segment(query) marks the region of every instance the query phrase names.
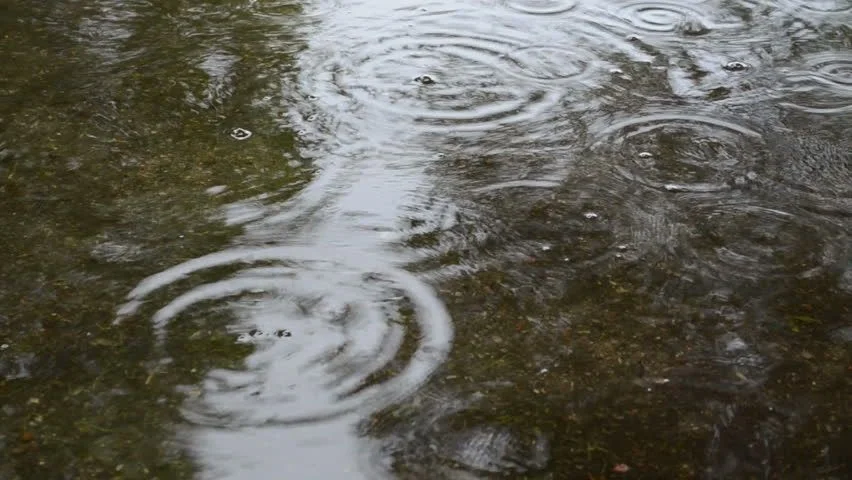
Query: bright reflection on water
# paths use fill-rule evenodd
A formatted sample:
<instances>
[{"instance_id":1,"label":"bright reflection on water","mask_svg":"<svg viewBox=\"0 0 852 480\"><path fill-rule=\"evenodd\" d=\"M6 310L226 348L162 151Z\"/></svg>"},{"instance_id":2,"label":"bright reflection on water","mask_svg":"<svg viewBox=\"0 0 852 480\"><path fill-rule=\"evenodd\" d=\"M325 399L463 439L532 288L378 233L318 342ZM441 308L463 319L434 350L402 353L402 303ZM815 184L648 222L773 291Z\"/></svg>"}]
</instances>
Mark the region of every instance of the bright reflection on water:
<instances>
[{"instance_id":1,"label":"bright reflection on water","mask_svg":"<svg viewBox=\"0 0 852 480\"><path fill-rule=\"evenodd\" d=\"M654 376L637 379L643 390L669 385L708 427L705 465L690 466L711 476L746 471L766 476L778 425L736 415L740 406L728 396L761 388L784 358L774 333L759 323L772 321L774 289L808 278L830 283L848 275L850 219L849 116L852 99L852 60L846 43L815 42L825 29L850 24L850 6L842 1L495 1L308 1L280 27L295 30L306 45L295 52L295 75L269 80L279 90L247 101L275 114L280 127L297 130L303 156L311 161L317 174L286 201L269 191L235 201L221 211L225 222L242 228L230 247L177 264L140 282L118 314L122 322L138 316L142 305L155 300L152 321L165 359L172 324L225 311L234 317L229 329L235 340L254 346L241 368L211 370L200 385L186 386L186 437L205 478L391 478L393 458L411 463L409 473L423 479L433 456L441 462L440 478L483 478L488 474L544 470L552 459L550 441L565 432L518 431L487 423L454 430L445 437L423 428L468 407L443 399L414 416L418 426L393 430L384 441L359 435L363 420L417 396L419 404L431 404L423 389L454 358L475 359L468 349L453 346L454 330L474 321L478 307L463 309L453 319L435 285L494 268L513 271L518 301L558 306L559 322L531 309L518 315L526 321L536 317L555 338L566 324L579 325L592 313L562 302L595 274L649 297L639 337L673 324L668 348L683 367L649 359ZM197 65L209 79L204 91L186 91L185 103L215 109L236 92L231 75L249 52L235 53L212 43ZM120 6L101 9L98 50L108 64L127 37ZM523 376L559 369L559 354L545 342L524 354L543 365ZM231 2L242 22L279 20L259 2ZM732 446L728 437L762 432L765 452ZM809 115L809 139L799 139L786 122L796 115ZM525 205L550 200L540 224ZM835 123L833 138L819 136L819 122ZM551 402L579 407L595 400L566 400L567 393ZM437 240L425 247L412 241L426 234ZM703 403L695 389L720 394ZM713 328L684 319L715 318ZM269 37L269 49L293 47ZM246 118L237 126L251 130L256 119ZM440 260L451 252L462 258L454 263ZM484 381L474 403L491 388ZM263 132L241 141L256 142Z\"/></svg>"}]
</instances>

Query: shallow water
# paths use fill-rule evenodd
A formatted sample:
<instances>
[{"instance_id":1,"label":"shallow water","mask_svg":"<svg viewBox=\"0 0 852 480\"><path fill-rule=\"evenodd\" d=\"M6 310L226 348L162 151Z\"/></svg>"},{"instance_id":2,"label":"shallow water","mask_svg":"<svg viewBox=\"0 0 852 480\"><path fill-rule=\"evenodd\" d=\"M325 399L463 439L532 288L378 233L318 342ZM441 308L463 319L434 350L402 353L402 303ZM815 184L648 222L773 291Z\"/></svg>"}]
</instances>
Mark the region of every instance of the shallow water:
<instances>
[{"instance_id":1,"label":"shallow water","mask_svg":"<svg viewBox=\"0 0 852 480\"><path fill-rule=\"evenodd\" d=\"M852 280L852 4L844 0L634 0L368 0L152 2L115 0L31 3L9 0L0 16L0 191L3 249L0 255L0 478L338 478L342 479L847 478Z\"/></svg>"}]
</instances>

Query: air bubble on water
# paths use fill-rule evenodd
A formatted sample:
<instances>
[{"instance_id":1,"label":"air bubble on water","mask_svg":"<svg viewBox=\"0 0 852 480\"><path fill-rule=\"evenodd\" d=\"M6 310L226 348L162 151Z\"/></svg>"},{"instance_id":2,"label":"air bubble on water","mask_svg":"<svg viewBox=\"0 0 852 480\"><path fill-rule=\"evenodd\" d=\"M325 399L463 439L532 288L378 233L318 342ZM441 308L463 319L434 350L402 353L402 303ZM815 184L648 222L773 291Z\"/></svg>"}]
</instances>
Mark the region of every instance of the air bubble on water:
<instances>
[{"instance_id":1,"label":"air bubble on water","mask_svg":"<svg viewBox=\"0 0 852 480\"><path fill-rule=\"evenodd\" d=\"M699 36L704 35L710 32L710 28L706 25L699 19L687 19L678 26L678 30L682 33L687 36Z\"/></svg>"},{"instance_id":2,"label":"air bubble on water","mask_svg":"<svg viewBox=\"0 0 852 480\"><path fill-rule=\"evenodd\" d=\"M248 139L253 135L251 131L238 127L231 130L230 136L236 140L240 140L240 141Z\"/></svg>"},{"instance_id":3,"label":"air bubble on water","mask_svg":"<svg viewBox=\"0 0 852 480\"><path fill-rule=\"evenodd\" d=\"M733 61L724 65L723 68L726 70L733 72L743 71L749 68L749 65L743 62L739 61Z\"/></svg>"},{"instance_id":4,"label":"air bubble on water","mask_svg":"<svg viewBox=\"0 0 852 480\"><path fill-rule=\"evenodd\" d=\"M415 78L414 80L424 85L430 85L436 83L435 79L428 75L423 75Z\"/></svg>"}]
</instances>

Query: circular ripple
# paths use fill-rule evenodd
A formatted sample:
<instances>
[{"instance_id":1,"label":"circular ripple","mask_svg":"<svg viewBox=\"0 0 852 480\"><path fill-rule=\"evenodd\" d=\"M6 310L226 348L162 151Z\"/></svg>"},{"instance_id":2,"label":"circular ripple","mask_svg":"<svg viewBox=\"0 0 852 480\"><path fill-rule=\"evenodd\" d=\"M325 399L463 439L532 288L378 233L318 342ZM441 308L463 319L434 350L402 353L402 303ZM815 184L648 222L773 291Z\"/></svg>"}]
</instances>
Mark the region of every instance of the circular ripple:
<instances>
[{"instance_id":1,"label":"circular ripple","mask_svg":"<svg viewBox=\"0 0 852 480\"><path fill-rule=\"evenodd\" d=\"M553 15L566 12L574 8L577 4L577 0L507 0L506 5L510 8L523 13L535 15Z\"/></svg>"},{"instance_id":2,"label":"circular ripple","mask_svg":"<svg viewBox=\"0 0 852 480\"><path fill-rule=\"evenodd\" d=\"M678 97L705 100L711 100L714 104L730 106L757 104L781 96L776 78L765 73L771 69L771 61L762 49L752 44L731 44L721 49L714 43L714 48L706 48L706 45L696 45L670 56L667 74L671 91Z\"/></svg>"},{"instance_id":3,"label":"circular ripple","mask_svg":"<svg viewBox=\"0 0 852 480\"><path fill-rule=\"evenodd\" d=\"M817 126L809 130L797 129L796 135L786 135L782 132L769 134L768 141L774 146L762 169L757 170L766 185L787 198L796 198L798 203L817 211L841 213L846 216L852 215L852 143L849 139L833 140L823 137Z\"/></svg>"},{"instance_id":4,"label":"circular ripple","mask_svg":"<svg viewBox=\"0 0 852 480\"><path fill-rule=\"evenodd\" d=\"M747 152L760 151L763 144L761 134L737 121L721 117L662 110L657 112L613 122L596 131L597 141L593 148L606 151L617 149L609 157L615 162L613 166L617 172L628 180L662 191L704 193L724 191L741 177L745 178L752 165Z\"/></svg>"},{"instance_id":5,"label":"circular ripple","mask_svg":"<svg viewBox=\"0 0 852 480\"><path fill-rule=\"evenodd\" d=\"M798 11L802 11L819 14L828 14L835 15L841 13L852 12L852 4L847 0L781 0L781 4L789 10ZM841 17L837 17L839 21L848 22Z\"/></svg>"},{"instance_id":6,"label":"circular ripple","mask_svg":"<svg viewBox=\"0 0 852 480\"><path fill-rule=\"evenodd\" d=\"M570 79L576 81L590 72L591 67L597 60L590 52L582 50L569 50L554 46L532 46L520 48L508 54L509 60L516 69L517 74L537 80L547 81L558 80L566 80Z\"/></svg>"},{"instance_id":7,"label":"circular ripple","mask_svg":"<svg viewBox=\"0 0 852 480\"><path fill-rule=\"evenodd\" d=\"M474 130L488 129L503 124L535 119L548 108L556 103L558 97L554 92L525 85L506 75L507 66L502 55L513 48L512 44L499 39L483 37L461 37L450 31L444 32L434 30L415 39L397 38L382 46L384 51L366 52L362 63L356 66L350 78L338 78L338 85L360 103L392 114L415 119L437 129L444 127ZM435 80L432 84L422 85L412 80L426 73Z\"/></svg>"},{"instance_id":8,"label":"circular ripple","mask_svg":"<svg viewBox=\"0 0 852 480\"><path fill-rule=\"evenodd\" d=\"M700 25L705 26L711 24L700 11L693 6L703 2L682 2L637 0L627 2L618 9L618 16L624 19L636 28L652 33L674 33L682 31L686 28L690 31L703 31L707 27L696 27Z\"/></svg>"},{"instance_id":9,"label":"circular ripple","mask_svg":"<svg viewBox=\"0 0 852 480\"><path fill-rule=\"evenodd\" d=\"M526 26L504 12L484 12L479 9L429 12L394 11L383 17L383 22L367 28L340 19L338 28L329 28L327 55L318 55L313 58L329 59L314 65L309 57L301 68L305 89L314 92L338 115L351 116L338 120L353 125L368 122L373 126L382 124L399 129L401 125L412 125L419 133L430 132L481 131L512 124L527 124L546 121L566 91L566 84L573 89L585 87L588 79L596 73L604 74L605 70L592 51L596 48L605 48L604 33L590 31L591 27L578 28L570 37L547 35ZM348 39L343 50L339 38Z\"/></svg>"},{"instance_id":10,"label":"circular ripple","mask_svg":"<svg viewBox=\"0 0 852 480\"><path fill-rule=\"evenodd\" d=\"M257 348L247 358L243 370L217 370L209 373L200 396L186 406L185 413L190 421L202 424L237 426L313 421L354 411L379 409L390 404L416 390L446 358L453 337L451 321L442 303L430 288L405 271L385 265L368 254L338 252L306 247L274 247L227 250L188 261L144 280L129 295L129 300L119 312L119 320L136 313L144 300L155 291L164 289L189 276L208 276L211 269L242 267L236 274L219 281L201 284L175 297L153 315L153 322L161 342L168 340L168 325L182 316L209 311L210 303L228 306L240 320L237 332L241 341L250 336ZM410 342L413 353L404 356L399 351L404 342ZM255 332L287 332L287 335L251 335ZM404 332L410 318L417 332Z\"/></svg>"},{"instance_id":11,"label":"circular ripple","mask_svg":"<svg viewBox=\"0 0 852 480\"><path fill-rule=\"evenodd\" d=\"M838 52L831 52L812 56L806 59L804 69L792 73L785 79L795 99L791 102L783 103L786 106L811 113L847 113L852 111L852 54Z\"/></svg>"},{"instance_id":12,"label":"circular ripple","mask_svg":"<svg viewBox=\"0 0 852 480\"><path fill-rule=\"evenodd\" d=\"M823 270L833 270L847 261L847 239L842 227L823 220L808 212L799 211L794 207L788 208L775 202L767 204L752 199L732 195L726 198L718 198L696 205L689 214L695 219L695 227L701 241L696 243L698 267L703 273L722 280L742 280L759 281L774 277L815 274Z\"/></svg>"}]
</instances>

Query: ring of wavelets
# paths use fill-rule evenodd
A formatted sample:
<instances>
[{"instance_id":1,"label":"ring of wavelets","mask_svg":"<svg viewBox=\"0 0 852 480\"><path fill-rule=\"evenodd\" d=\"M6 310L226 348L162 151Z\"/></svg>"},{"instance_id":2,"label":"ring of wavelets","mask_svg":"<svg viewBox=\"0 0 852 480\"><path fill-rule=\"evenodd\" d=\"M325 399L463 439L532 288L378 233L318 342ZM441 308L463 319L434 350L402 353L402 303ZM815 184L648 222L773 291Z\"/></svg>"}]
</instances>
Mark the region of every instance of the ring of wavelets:
<instances>
[{"instance_id":1,"label":"ring of wavelets","mask_svg":"<svg viewBox=\"0 0 852 480\"><path fill-rule=\"evenodd\" d=\"M823 212L845 212L844 216L852 213L852 149L849 142L830 142L803 131L798 131L796 136L790 135L788 130L769 134L768 141L775 145L776 154L769 157L762 167L756 171L765 187L771 188L786 198L796 198L799 205Z\"/></svg>"},{"instance_id":2,"label":"ring of wavelets","mask_svg":"<svg viewBox=\"0 0 852 480\"><path fill-rule=\"evenodd\" d=\"M820 83L826 84L839 90L843 90L846 95L852 96L852 54L837 52L828 52L809 57L805 62L805 66L817 76Z\"/></svg>"},{"instance_id":3,"label":"ring of wavelets","mask_svg":"<svg viewBox=\"0 0 852 480\"><path fill-rule=\"evenodd\" d=\"M595 132L596 124L589 127L595 137L594 150L621 149L614 158L628 156L623 164L614 164L615 170L630 181L638 181L651 188L673 192L685 192L704 193L726 190L728 186L726 182L735 171L745 174L747 169L742 163L742 147L748 142L764 143L762 134L734 120L706 115L671 111L661 111L612 122ZM679 150L693 148L699 150L683 152ZM647 158L642 158L645 152L652 154Z\"/></svg>"},{"instance_id":4,"label":"ring of wavelets","mask_svg":"<svg viewBox=\"0 0 852 480\"><path fill-rule=\"evenodd\" d=\"M537 15L554 15L564 13L574 9L577 5L577 0L506 0L506 6L512 9L526 14Z\"/></svg>"},{"instance_id":5,"label":"ring of wavelets","mask_svg":"<svg viewBox=\"0 0 852 480\"><path fill-rule=\"evenodd\" d=\"M795 10L805 10L809 12L820 14L835 14L848 12L852 11L852 4L847 0L782 0L781 3L787 6L788 9Z\"/></svg>"},{"instance_id":6,"label":"ring of wavelets","mask_svg":"<svg viewBox=\"0 0 852 480\"><path fill-rule=\"evenodd\" d=\"M629 194L630 185L601 173L595 161L589 166L579 166L575 174L567 175L559 184L559 202L551 202L544 219L540 213L532 214L534 202L529 201L530 188L504 189L497 194L494 190L476 193L490 196L489 201L483 203L487 209L484 220L493 227L487 251L476 265L481 269L497 268L505 270L507 266L528 262L532 258L553 260L553 268L570 270L572 275L584 276L590 272L599 271L598 266L618 259L620 245L628 242L634 228L633 213L640 206L635 195ZM583 240L571 244L566 258L565 241L572 238ZM524 275L524 268L516 274ZM498 223L492 219L501 219ZM518 232L524 232L519 238Z\"/></svg>"},{"instance_id":7,"label":"ring of wavelets","mask_svg":"<svg viewBox=\"0 0 852 480\"><path fill-rule=\"evenodd\" d=\"M358 101L397 115L408 117L434 125L447 125L451 129L457 128L478 130L501 124L519 122L536 117L539 112L555 104L558 99L552 92L538 91L508 80L493 63L499 56L498 52L486 50L459 42L449 45L438 37L421 39L419 50L407 49L397 50L376 63L371 59L362 65L364 77L387 81L383 86L354 83L347 88ZM417 72L426 72L436 77L437 83L422 87L412 84L411 79L417 76ZM421 64L420 68L411 68L412 63Z\"/></svg>"},{"instance_id":8,"label":"ring of wavelets","mask_svg":"<svg viewBox=\"0 0 852 480\"><path fill-rule=\"evenodd\" d=\"M619 6L617 15L633 26L644 31L657 34L664 33L675 33L687 22L697 20L703 25L711 24L700 11L692 8L692 4L699 4L703 1L693 2L678 2L662 0L633 0Z\"/></svg>"},{"instance_id":9,"label":"ring of wavelets","mask_svg":"<svg viewBox=\"0 0 852 480\"><path fill-rule=\"evenodd\" d=\"M760 280L775 277L794 276L820 269L830 269L845 262L846 236L842 228L837 225L814 216L810 213L772 204L763 204L756 200L731 195L726 198L715 198L710 201L695 205L689 214L701 220L694 225L700 238L706 240L703 246L693 241L696 250L704 250L697 255L698 267L702 272L718 279Z\"/></svg>"},{"instance_id":10,"label":"ring of wavelets","mask_svg":"<svg viewBox=\"0 0 852 480\"><path fill-rule=\"evenodd\" d=\"M810 113L844 113L852 111L852 55L845 53L834 52L815 55L808 58L805 62L805 70L795 72L789 75L785 80L791 87L794 93L803 93L807 98L801 102L795 101L781 103L783 105Z\"/></svg>"},{"instance_id":11,"label":"ring of wavelets","mask_svg":"<svg viewBox=\"0 0 852 480\"><path fill-rule=\"evenodd\" d=\"M463 23L453 24L461 19L448 18L445 25L435 20L434 25L423 22L417 34L402 33L360 46L354 58L340 58L337 73L329 78L339 96L352 98L358 105L352 109L367 108L389 113L391 117L409 118L429 125L429 130L481 130L504 124L533 120L558 103L562 94L555 89L517 73L519 58L511 59L509 54L525 44L522 32L513 31L486 33L473 32ZM423 75L431 76L436 83L422 85L413 80Z\"/></svg>"},{"instance_id":12,"label":"ring of wavelets","mask_svg":"<svg viewBox=\"0 0 852 480\"><path fill-rule=\"evenodd\" d=\"M388 265L376 256L358 252L340 252L309 247L268 247L225 250L188 261L145 279L128 296L128 301L118 312L117 322L136 313L149 294L169 286L182 279L215 268L262 264L258 267L244 269L229 279L198 286L176 297L156 312L152 320L161 341L165 338L167 325L188 309L204 302L229 300L229 305L234 306L234 297L245 294L266 294L266 302L275 302L270 312L248 319L253 325L246 327L272 331L282 327L283 312L300 312L319 306L320 318L300 318L285 325L294 335L261 346L246 359L246 371L219 370L212 372L204 385L204 395L184 409L189 421L205 424L240 426L273 423L297 423L329 418L352 412L374 411L395 403L419 388L446 359L453 339L453 326L448 312L433 290L410 273ZM391 296L398 298L401 293L412 303L418 328L417 344L406 365L388 379L365 386L364 382L373 374L383 374L403 342L397 321L389 321L385 312ZM347 335L345 330L314 336L298 332L302 321L324 331L343 326L357 327L355 335ZM367 329L382 330L381 341L357 339ZM364 368L335 377L330 370L345 370L354 365ZM379 280L384 288L374 287Z\"/></svg>"},{"instance_id":13,"label":"ring of wavelets","mask_svg":"<svg viewBox=\"0 0 852 480\"><path fill-rule=\"evenodd\" d=\"M512 66L516 67L516 73L521 76L540 81L558 81L573 80L577 81L591 73L591 65L596 62L596 58L590 52L581 48L574 50L548 45L536 45L518 48L507 55Z\"/></svg>"},{"instance_id":14,"label":"ring of wavelets","mask_svg":"<svg viewBox=\"0 0 852 480\"><path fill-rule=\"evenodd\" d=\"M361 29L353 32L351 21L332 28L315 44L324 45L313 55L302 55L299 61L299 78L304 90L314 93L334 118L326 120L337 125L347 125L360 132L365 124L394 127L411 126L414 133L450 133L458 131L480 131L512 124L544 123L566 94L566 89L587 88L589 75L607 73L604 53L617 50L638 61L651 61L650 57L616 34L582 18L572 18L571 30L571 44L566 45L562 35L542 35L541 31L525 28L514 15L499 11L466 10L423 14L405 11L400 17L383 20L372 29L382 34L367 39ZM414 80L425 75L431 77L435 83L422 84ZM342 48L339 38L349 39Z\"/></svg>"}]
</instances>

